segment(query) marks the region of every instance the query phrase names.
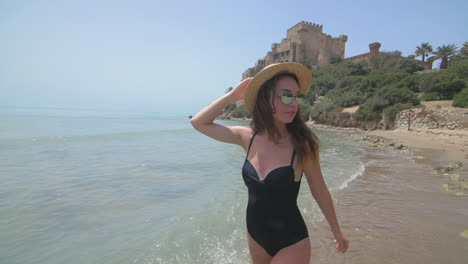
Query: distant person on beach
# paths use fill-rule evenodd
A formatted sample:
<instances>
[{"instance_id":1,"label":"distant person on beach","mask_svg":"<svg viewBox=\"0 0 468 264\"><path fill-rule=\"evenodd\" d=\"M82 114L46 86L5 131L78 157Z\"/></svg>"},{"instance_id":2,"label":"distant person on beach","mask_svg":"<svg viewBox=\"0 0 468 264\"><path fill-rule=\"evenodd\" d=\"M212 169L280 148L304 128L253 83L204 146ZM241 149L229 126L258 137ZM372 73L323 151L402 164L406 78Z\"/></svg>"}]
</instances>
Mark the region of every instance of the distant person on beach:
<instances>
[{"instance_id":1,"label":"distant person on beach","mask_svg":"<svg viewBox=\"0 0 468 264\"><path fill-rule=\"evenodd\" d=\"M331 196L322 175L320 166L318 137L306 125L300 115L299 100L305 96L312 83L312 74L303 64L293 63L279 63L267 66L253 78L248 78L242 81L232 90L203 109L191 119L192 126L200 132L218 141L239 145L245 149L247 154L242 169L242 177L248 189L248 201L246 217L248 246L253 263L309 263L311 250L309 236L307 228L296 203L302 176L304 172L312 194L326 218L334 235L337 252L345 253L348 247L348 240L340 230ZM226 106L243 99L246 110L253 115L249 127L239 126L224 126L213 122Z\"/></svg>"}]
</instances>

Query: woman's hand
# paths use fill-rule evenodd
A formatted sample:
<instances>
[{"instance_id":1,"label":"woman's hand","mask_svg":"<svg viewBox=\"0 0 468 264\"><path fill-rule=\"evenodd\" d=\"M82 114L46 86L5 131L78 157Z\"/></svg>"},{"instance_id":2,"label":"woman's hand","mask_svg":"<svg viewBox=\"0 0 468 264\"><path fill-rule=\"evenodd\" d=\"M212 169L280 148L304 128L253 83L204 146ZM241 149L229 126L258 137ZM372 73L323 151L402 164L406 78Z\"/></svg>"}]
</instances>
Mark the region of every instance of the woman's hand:
<instances>
[{"instance_id":1,"label":"woman's hand","mask_svg":"<svg viewBox=\"0 0 468 264\"><path fill-rule=\"evenodd\" d=\"M253 78L251 77L243 80L238 84L237 84L235 88L234 88L229 92L231 97L232 95L235 99L235 101L242 100L244 97L245 92L248 85Z\"/></svg>"},{"instance_id":2,"label":"woman's hand","mask_svg":"<svg viewBox=\"0 0 468 264\"><path fill-rule=\"evenodd\" d=\"M340 233L335 235L335 239L334 241L337 252L341 253L345 253L348 248L348 244L349 242L347 238L340 232Z\"/></svg>"}]
</instances>

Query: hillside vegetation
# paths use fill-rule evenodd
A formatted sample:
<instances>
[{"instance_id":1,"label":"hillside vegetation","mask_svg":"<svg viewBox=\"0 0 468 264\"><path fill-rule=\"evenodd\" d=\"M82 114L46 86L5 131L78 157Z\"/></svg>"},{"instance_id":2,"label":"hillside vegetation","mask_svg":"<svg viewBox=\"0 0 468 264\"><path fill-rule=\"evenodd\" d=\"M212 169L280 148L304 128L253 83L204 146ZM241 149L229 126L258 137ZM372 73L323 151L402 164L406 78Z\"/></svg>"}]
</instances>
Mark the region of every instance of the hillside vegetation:
<instances>
[{"instance_id":1,"label":"hillside vegetation","mask_svg":"<svg viewBox=\"0 0 468 264\"><path fill-rule=\"evenodd\" d=\"M384 52L368 61L360 62L343 61L320 68L313 72L313 83L311 88L300 108L302 118L306 121L311 120L320 123L339 126L363 127L370 123L377 123L384 119L386 123L392 123L399 112L405 109L425 106L419 102L423 101L446 100L453 100L453 107L468 108L468 56L464 55L468 49L467 42L464 47L454 56L448 62L447 68L421 73L424 68L420 62L410 58L402 57L400 51ZM249 117L243 108L229 106L225 112L225 116L229 116L229 112L235 113L236 117ZM359 106L356 112L341 110L354 106ZM386 128L392 125L385 125Z\"/></svg>"}]
</instances>

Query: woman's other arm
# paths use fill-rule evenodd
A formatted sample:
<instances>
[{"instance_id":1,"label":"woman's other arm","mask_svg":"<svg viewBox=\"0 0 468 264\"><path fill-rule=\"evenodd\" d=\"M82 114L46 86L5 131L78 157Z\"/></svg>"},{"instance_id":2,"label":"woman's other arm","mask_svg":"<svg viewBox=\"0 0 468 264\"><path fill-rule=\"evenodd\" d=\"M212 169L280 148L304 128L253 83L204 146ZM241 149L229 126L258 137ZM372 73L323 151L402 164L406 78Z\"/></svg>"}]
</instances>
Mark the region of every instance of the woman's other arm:
<instances>
[{"instance_id":1,"label":"woman's other arm","mask_svg":"<svg viewBox=\"0 0 468 264\"><path fill-rule=\"evenodd\" d=\"M319 149L318 147L315 158L310 155L305 157L303 160L304 172L306 176L311 193L314 198L322 211L330 226L332 233L334 234L336 246L337 251L343 253L347 250L348 246L348 239L342 234L336 215L333 203L332 198L324 180L320 166Z\"/></svg>"},{"instance_id":2,"label":"woman's other arm","mask_svg":"<svg viewBox=\"0 0 468 264\"><path fill-rule=\"evenodd\" d=\"M234 144L242 145L241 136L242 133L248 130L248 128L241 126L225 126L218 124L212 122L220 115L225 107L237 101L242 99L246 88L251 79L252 78L248 78L239 83L235 88L216 100L192 117L191 122L192 126L198 131L216 140L223 142Z\"/></svg>"}]
</instances>

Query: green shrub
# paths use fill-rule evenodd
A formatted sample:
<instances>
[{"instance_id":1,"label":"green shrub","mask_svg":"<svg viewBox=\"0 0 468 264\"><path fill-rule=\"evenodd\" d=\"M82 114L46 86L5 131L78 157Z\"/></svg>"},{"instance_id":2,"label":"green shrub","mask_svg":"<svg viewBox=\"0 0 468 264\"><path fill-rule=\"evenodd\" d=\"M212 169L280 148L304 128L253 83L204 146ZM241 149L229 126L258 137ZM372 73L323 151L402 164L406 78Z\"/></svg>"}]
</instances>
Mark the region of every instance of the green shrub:
<instances>
[{"instance_id":1,"label":"green shrub","mask_svg":"<svg viewBox=\"0 0 468 264\"><path fill-rule=\"evenodd\" d=\"M366 75L371 71L368 67L366 62L354 62L346 60L343 61L335 65L331 65L330 67L324 67L324 71L329 72L331 72L335 77L339 78L351 75Z\"/></svg>"},{"instance_id":2,"label":"green shrub","mask_svg":"<svg viewBox=\"0 0 468 264\"><path fill-rule=\"evenodd\" d=\"M448 67L447 70L456 74L461 78L468 78L468 59L466 59L459 61L455 62Z\"/></svg>"},{"instance_id":3,"label":"green shrub","mask_svg":"<svg viewBox=\"0 0 468 264\"><path fill-rule=\"evenodd\" d=\"M414 92L419 92L419 83L421 80L421 75L419 74L412 74L414 75L410 75L400 80L395 86L399 88L407 88Z\"/></svg>"},{"instance_id":4,"label":"green shrub","mask_svg":"<svg viewBox=\"0 0 468 264\"><path fill-rule=\"evenodd\" d=\"M374 111L372 106L367 104L364 104L363 106L362 104L356 112L356 118L359 120L375 120L379 118L379 113Z\"/></svg>"},{"instance_id":5,"label":"green shrub","mask_svg":"<svg viewBox=\"0 0 468 264\"><path fill-rule=\"evenodd\" d=\"M378 69L395 72L403 72L407 74L412 74L417 71L423 70L424 68L421 63L412 59L402 57L402 53L399 51L394 51L390 52L382 52L377 56L372 56L369 61L369 62L373 69Z\"/></svg>"},{"instance_id":6,"label":"green shrub","mask_svg":"<svg viewBox=\"0 0 468 264\"><path fill-rule=\"evenodd\" d=\"M327 98L328 97L337 105L343 107L349 107L353 106L358 105L364 102L366 98L365 97L359 90L355 89L347 91L343 91L343 89L337 90L339 89L336 89L327 94Z\"/></svg>"},{"instance_id":7,"label":"green shrub","mask_svg":"<svg viewBox=\"0 0 468 264\"><path fill-rule=\"evenodd\" d=\"M370 71L366 63L362 62L353 62L345 60L341 62L334 65L328 65L320 68L316 71L315 70L313 75L314 81L312 85L311 93L321 96L322 95L326 95L329 91L334 89L338 87L344 87L349 85L343 84L343 80L348 81L344 79L349 77L362 76L367 75ZM359 80L361 78L355 78L355 80ZM353 78L348 79L352 80Z\"/></svg>"},{"instance_id":8,"label":"green shrub","mask_svg":"<svg viewBox=\"0 0 468 264\"><path fill-rule=\"evenodd\" d=\"M321 113L326 113L331 111L336 108L335 104L334 104L331 102L325 101L320 103L319 102L318 106L320 110Z\"/></svg>"},{"instance_id":9,"label":"green shrub","mask_svg":"<svg viewBox=\"0 0 468 264\"><path fill-rule=\"evenodd\" d=\"M466 84L464 80L460 78L457 74L448 70L443 70L428 74L425 74L420 83L420 91L425 92L432 91L437 92L441 100L448 99L452 99L455 94L461 91L462 88L466 87Z\"/></svg>"},{"instance_id":10,"label":"green shrub","mask_svg":"<svg viewBox=\"0 0 468 264\"><path fill-rule=\"evenodd\" d=\"M421 63L413 59L407 58L401 58L398 65L400 70L405 72L409 74L412 74L418 71L424 70L424 68L421 64Z\"/></svg>"},{"instance_id":11,"label":"green shrub","mask_svg":"<svg viewBox=\"0 0 468 264\"><path fill-rule=\"evenodd\" d=\"M372 72L368 75L367 80L367 85L373 87L377 87L388 86L396 84L409 75L405 72L397 71L380 70L376 69L377 70L372 70Z\"/></svg>"},{"instance_id":12,"label":"green shrub","mask_svg":"<svg viewBox=\"0 0 468 264\"><path fill-rule=\"evenodd\" d=\"M423 93L425 94L419 98L422 101L431 101L440 100L440 98L438 92L425 92L427 93Z\"/></svg>"},{"instance_id":13,"label":"green shrub","mask_svg":"<svg viewBox=\"0 0 468 264\"><path fill-rule=\"evenodd\" d=\"M397 104L387 107L383 110L382 114L383 116L385 129L393 128L396 118L401 111L408 108L410 106L398 103Z\"/></svg>"},{"instance_id":14,"label":"green shrub","mask_svg":"<svg viewBox=\"0 0 468 264\"><path fill-rule=\"evenodd\" d=\"M367 63L363 62L358 62L356 63L350 63L348 64L351 69L350 75L365 75L369 74L370 70L367 65Z\"/></svg>"},{"instance_id":15,"label":"green shrub","mask_svg":"<svg viewBox=\"0 0 468 264\"><path fill-rule=\"evenodd\" d=\"M356 113L356 118L362 120L375 120L379 118L384 108L388 106L389 105L389 101L381 97L377 96L374 96L370 98L362 105L361 105Z\"/></svg>"},{"instance_id":16,"label":"green shrub","mask_svg":"<svg viewBox=\"0 0 468 264\"><path fill-rule=\"evenodd\" d=\"M336 108L336 105L335 105L331 102L329 100L325 100L323 101L318 103L311 107L310 112L310 116L312 120L317 120L321 114L330 112L331 111Z\"/></svg>"},{"instance_id":17,"label":"green shrub","mask_svg":"<svg viewBox=\"0 0 468 264\"><path fill-rule=\"evenodd\" d=\"M418 87L420 92L424 92L424 93L432 90L435 80L435 74L438 72L433 72L435 73L428 73L422 74L419 83L419 87Z\"/></svg>"},{"instance_id":18,"label":"green shrub","mask_svg":"<svg viewBox=\"0 0 468 264\"><path fill-rule=\"evenodd\" d=\"M435 91L439 93L441 99L452 99L455 94L459 92L464 88L465 88L465 82L457 76L457 77L453 78L447 77L434 84L433 89Z\"/></svg>"},{"instance_id":19,"label":"green shrub","mask_svg":"<svg viewBox=\"0 0 468 264\"><path fill-rule=\"evenodd\" d=\"M359 86L359 85L365 77L363 76L349 76L342 78L338 83L336 87L339 88L343 88Z\"/></svg>"},{"instance_id":20,"label":"green shrub","mask_svg":"<svg viewBox=\"0 0 468 264\"><path fill-rule=\"evenodd\" d=\"M314 102L317 98L317 94L313 93L311 88L308 93L306 95L304 100L302 101L305 101L310 105L312 106L314 103Z\"/></svg>"},{"instance_id":21,"label":"green shrub","mask_svg":"<svg viewBox=\"0 0 468 264\"><path fill-rule=\"evenodd\" d=\"M344 113L342 112L343 108L338 107L326 113L322 113L318 118L319 123L323 123L335 126L341 126L345 124L343 123L349 123L350 115L350 113Z\"/></svg>"},{"instance_id":22,"label":"green shrub","mask_svg":"<svg viewBox=\"0 0 468 264\"><path fill-rule=\"evenodd\" d=\"M385 111L386 118L402 106L393 106L399 104L420 105L420 101L415 93L420 91L427 92L433 89L440 89L439 94L449 92L455 85L456 90L460 82L448 83L448 79L459 74L453 72L451 77L428 74L419 75L413 73L423 69L421 63L409 58L403 58L398 50L393 52L383 52L378 56L373 56L372 60L357 63L345 60L334 65L319 67L314 73L314 81L311 91L308 101L312 103L317 96L324 95L333 103L323 101L311 107L309 115L313 120L321 120L333 123L335 119L343 120L343 113L330 113L338 107L348 107L356 105L362 105L356 113L356 118L372 121L376 120L382 116L384 109L392 107ZM371 71L367 63L374 67ZM464 79L457 76L460 80ZM425 83L421 82L425 79Z\"/></svg>"},{"instance_id":23,"label":"green shrub","mask_svg":"<svg viewBox=\"0 0 468 264\"><path fill-rule=\"evenodd\" d=\"M388 117L390 118L388 119L394 120L397 116L397 114L403 110L408 108L408 106L400 103L393 105L385 108L382 113Z\"/></svg>"},{"instance_id":24,"label":"green shrub","mask_svg":"<svg viewBox=\"0 0 468 264\"><path fill-rule=\"evenodd\" d=\"M381 85L386 86L392 85L397 83L409 75L405 72L388 72L382 76L382 81Z\"/></svg>"},{"instance_id":25,"label":"green shrub","mask_svg":"<svg viewBox=\"0 0 468 264\"><path fill-rule=\"evenodd\" d=\"M464 89L453 97L453 99L452 106L457 107L468 108L468 88L464 88Z\"/></svg>"},{"instance_id":26,"label":"green shrub","mask_svg":"<svg viewBox=\"0 0 468 264\"><path fill-rule=\"evenodd\" d=\"M388 102L388 105L393 105L399 103L409 103L413 105L419 105L420 103L419 99L418 99L416 94L410 90L406 88L384 87L378 91L377 96L381 97L382 98Z\"/></svg>"},{"instance_id":27,"label":"green shrub","mask_svg":"<svg viewBox=\"0 0 468 264\"><path fill-rule=\"evenodd\" d=\"M311 120L317 120L319 117L321 113L319 109L315 104L311 109L310 112L310 116Z\"/></svg>"},{"instance_id":28,"label":"green shrub","mask_svg":"<svg viewBox=\"0 0 468 264\"><path fill-rule=\"evenodd\" d=\"M301 117L304 121L308 121L311 112L312 106L308 104L300 104L300 109Z\"/></svg>"},{"instance_id":29,"label":"green shrub","mask_svg":"<svg viewBox=\"0 0 468 264\"><path fill-rule=\"evenodd\" d=\"M335 55L336 56L331 56L330 59L330 64L337 64L343 61L343 58L341 56Z\"/></svg>"},{"instance_id":30,"label":"green shrub","mask_svg":"<svg viewBox=\"0 0 468 264\"><path fill-rule=\"evenodd\" d=\"M246 110L244 105L242 105L233 110L231 116L237 118L251 118L251 114Z\"/></svg>"},{"instance_id":31,"label":"green shrub","mask_svg":"<svg viewBox=\"0 0 468 264\"><path fill-rule=\"evenodd\" d=\"M315 80L314 80L312 85L311 94L324 95L329 91L335 88L337 83L337 78L335 77L331 74L330 73L322 74L317 73L314 77L315 77Z\"/></svg>"},{"instance_id":32,"label":"green shrub","mask_svg":"<svg viewBox=\"0 0 468 264\"><path fill-rule=\"evenodd\" d=\"M233 104L229 104L224 110L223 112L227 112L226 113L230 112L236 108L236 104L234 102Z\"/></svg>"}]
</instances>

